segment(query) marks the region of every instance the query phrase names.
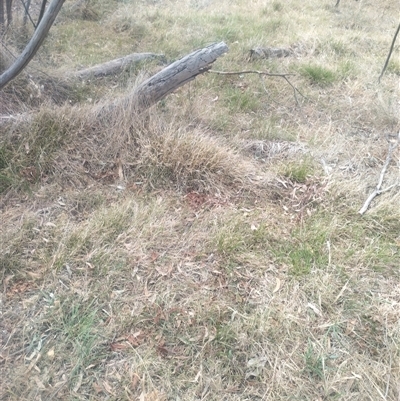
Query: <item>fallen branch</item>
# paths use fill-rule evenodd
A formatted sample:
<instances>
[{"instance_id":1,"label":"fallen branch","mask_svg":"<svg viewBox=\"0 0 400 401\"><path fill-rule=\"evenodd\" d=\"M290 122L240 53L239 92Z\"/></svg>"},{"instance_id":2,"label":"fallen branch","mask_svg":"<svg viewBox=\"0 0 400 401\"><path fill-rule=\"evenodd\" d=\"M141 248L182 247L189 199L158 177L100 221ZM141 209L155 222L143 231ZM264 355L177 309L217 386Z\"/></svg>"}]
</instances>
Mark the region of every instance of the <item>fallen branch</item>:
<instances>
[{"instance_id":1,"label":"fallen branch","mask_svg":"<svg viewBox=\"0 0 400 401\"><path fill-rule=\"evenodd\" d=\"M400 130L395 141L390 142L387 157L380 174L379 178L378 183L375 189L370 195L365 202L363 206L358 213L362 215L366 212L370 204L375 197L381 194L390 190L400 184L394 184L385 189L381 189L382 184L383 182L384 176L389 165L394 151L399 145L400 141Z\"/></svg>"},{"instance_id":2,"label":"fallen branch","mask_svg":"<svg viewBox=\"0 0 400 401\"><path fill-rule=\"evenodd\" d=\"M296 94L296 92L300 94L302 97L306 99L306 97L291 83L287 77L295 75L290 73L286 74L282 73L270 73L265 71L251 70L247 70L235 72L230 72L220 71L210 70L207 72L222 75L233 75L254 74L258 74L260 77L263 76L279 77L285 79L286 82L293 88L294 94L295 99L298 106L300 106Z\"/></svg>"},{"instance_id":3,"label":"fallen branch","mask_svg":"<svg viewBox=\"0 0 400 401\"><path fill-rule=\"evenodd\" d=\"M134 111L139 113L153 105L173 91L194 79L198 75L202 74L210 69L213 62L219 57L229 50L225 42L219 42L211 45L205 48L195 51L170 65L165 68L139 85L132 93L125 97L114 102L110 105L100 110L106 113L117 108Z\"/></svg>"},{"instance_id":4,"label":"fallen branch","mask_svg":"<svg viewBox=\"0 0 400 401\"><path fill-rule=\"evenodd\" d=\"M94 77L96 78L105 76L114 75L121 72L125 69L130 66L146 60L152 60L157 59L164 63L166 62L166 57L162 55L150 53L134 53L127 56L112 60L105 63L96 65L89 68L84 69L71 73L70 76L82 79L86 79Z\"/></svg>"},{"instance_id":5,"label":"fallen branch","mask_svg":"<svg viewBox=\"0 0 400 401\"><path fill-rule=\"evenodd\" d=\"M291 50L283 48L278 48L264 47L266 48L256 47L258 48L251 49L249 58L252 60L257 59L263 59L278 58L287 57L291 55L292 54Z\"/></svg>"}]
</instances>

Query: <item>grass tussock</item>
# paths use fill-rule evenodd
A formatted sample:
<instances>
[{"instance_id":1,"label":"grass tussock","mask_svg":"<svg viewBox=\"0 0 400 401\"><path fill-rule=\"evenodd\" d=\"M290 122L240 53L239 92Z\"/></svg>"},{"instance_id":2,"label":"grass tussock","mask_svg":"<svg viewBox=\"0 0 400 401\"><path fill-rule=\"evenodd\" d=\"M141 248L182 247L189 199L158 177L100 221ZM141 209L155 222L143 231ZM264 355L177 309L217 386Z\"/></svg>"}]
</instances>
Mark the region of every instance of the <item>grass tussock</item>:
<instances>
[{"instance_id":1,"label":"grass tussock","mask_svg":"<svg viewBox=\"0 0 400 401\"><path fill-rule=\"evenodd\" d=\"M399 128L398 64L394 58L379 85L377 81L396 25L397 2L340 2L339 8L313 0L263 1L219 1L108 2L95 0L67 3L28 71L0 92L0 276L2 283L0 377L0 398L6 400L243 400L400 400L400 222L398 180L399 152L394 150L383 181L384 192L375 198L364 216L357 212L376 186L387 155L388 145ZM280 78L243 75L222 76L204 73L139 116L126 100L135 84L161 67L145 64L112 77L81 83L54 77L134 52L164 53L170 62L199 47L221 40L227 43L230 51L216 62L215 69L229 71L260 70L286 74L299 93ZM249 60L249 50L265 46L292 49L285 58ZM23 18L18 12L6 39L18 50L31 30L16 30Z\"/></svg>"},{"instance_id":2,"label":"grass tussock","mask_svg":"<svg viewBox=\"0 0 400 401\"><path fill-rule=\"evenodd\" d=\"M4 143L2 153L2 165L4 191L13 181L17 187L25 183L35 183L40 179L55 180L61 183L67 181L86 182L92 179L99 179L105 182L124 181L134 178L146 187L173 187L180 191L217 191L230 190L244 186L249 187L249 177L254 174L254 167L232 150L228 149L200 128L179 127L177 123L162 123L153 119L146 121L146 117L140 117L132 122L129 117L118 113L107 122L100 119L86 107L76 108L50 109L43 107L30 122L9 127L10 135Z\"/></svg>"}]
</instances>

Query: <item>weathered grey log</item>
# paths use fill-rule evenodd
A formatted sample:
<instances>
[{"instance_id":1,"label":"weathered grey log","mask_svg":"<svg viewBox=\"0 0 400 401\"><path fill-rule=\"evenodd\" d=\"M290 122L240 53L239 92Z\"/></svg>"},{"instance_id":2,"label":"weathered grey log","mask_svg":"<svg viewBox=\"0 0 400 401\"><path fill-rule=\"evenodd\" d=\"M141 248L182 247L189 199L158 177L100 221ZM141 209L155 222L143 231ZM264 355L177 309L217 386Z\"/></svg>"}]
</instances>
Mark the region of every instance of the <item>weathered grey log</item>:
<instances>
[{"instance_id":1,"label":"weathered grey log","mask_svg":"<svg viewBox=\"0 0 400 401\"><path fill-rule=\"evenodd\" d=\"M125 111L130 108L134 111L139 112L153 105L178 88L192 80L198 75L203 73L210 69L213 62L219 57L229 50L225 42L219 42L211 45L205 48L197 50L177 61L171 64L139 85L134 91L127 96L100 110L105 113L119 107Z\"/></svg>"},{"instance_id":2,"label":"weathered grey log","mask_svg":"<svg viewBox=\"0 0 400 401\"><path fill-rule=\"evenodd\" d=\"M262 59L286 57L290 56L292 54L291 50L282 48L278 48L266 47L265 48L257 47L258 48L251 49L250 52L250 59Z\"/></svg>"},{"instance_id":3,"label":"weathered grey log","mask_svg":"<svg viewBox=\"0 0 400 401\"><path fill-rule=\"evenodd\" d=\"M134 53L127 56L109 61L105 63L96 65L88 68L74 72L69 76L84 79L95 78L118 74L130 66L145 60L152 60L157 59L161 61L162 63L166 63L166 58L164 55L149 53Z\"/></svg>"}]
</instances>

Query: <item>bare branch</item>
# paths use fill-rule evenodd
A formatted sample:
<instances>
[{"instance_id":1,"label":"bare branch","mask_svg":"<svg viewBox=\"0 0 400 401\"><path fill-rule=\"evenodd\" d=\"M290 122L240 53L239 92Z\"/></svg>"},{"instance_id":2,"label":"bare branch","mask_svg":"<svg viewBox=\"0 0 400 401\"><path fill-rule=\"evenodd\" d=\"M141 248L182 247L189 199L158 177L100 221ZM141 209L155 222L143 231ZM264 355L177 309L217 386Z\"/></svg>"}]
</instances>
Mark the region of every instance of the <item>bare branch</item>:
<instances>
[{"instance_id":1,"label":"bare branch","mask_svg":"<svg viewBox=\"0 0 400 401\"><path fill-rule=\"evenodd\" d=\"M294 96L297 104L299 107L299 103L296 94L296 92L300 94L302 97L306 99L306 97L291 83L287 77L289 76L293 76L296 74L286 73L288 74L282 73L270 73L265 71L251 70L247 70L235 72L230 72L220 71L210 70L207 72L222 75L232 75L253 74L257 74L260 76L265 76L278 77L282 78L292 87L294 91Z\"/></svg>"},{"instance_id":2,"label":"bare branch","mask_svg":"<svg viewBox=\"0 0 400 401\"><path fill-rule=\"evenodd\" d=\"M34 56L44 40L54 21L65 0L53 0L44 15L30 41L21 54L9 68L4 73L0 75L0 90L19 74L20 74Z\"/></svg>"},{"instance_id":3,"label":"bare branch","mask_svg":"<svg viewBox=\"0 0 400 401\"><path fill-rule=\"evenodd\" d=\"M399 24L396 31L394 36L392 42L387 58L381 73L378 79L379 84L380 82L380 81L387 67L390 60L391 55L393 51L394 45L397 38L397 36L400 30L400 22Z\"/></svg>"},{"instance_id":4,"label":"bare branch","mask_svg":"<svg viewBox=\"0 0 400 401\"><path fill-rule=\"evenodd\" d=\"M291 73L285 74L275 73L271 73L263 71L253 70L248 70L233 72L217 71L213 70L209 70L208 72L220 75L235 75L250 74L254 74L270 76L283 77L292 76L296 74L289 74Z\"/></svg>"},{"instance_id":5,"label":"bare branch","mask_svg":"<svg viewBox=\"0 0 400 401\"><path fill-rule=\"evenodd\" d=\"M388 191L399 184L394 184L389 187L385 189L381 189L382 184L383 182L384 176L389 165L392 157L393 151L399 146L400 142L400 131L399 131L397 139L389 144L389 148L386 160L381 171L379 178L378 183L374 191L370 195L365 202L363 206L358 213L362 215L366 212L370 204L375 197L383 193Z\"/></svg>"}]
</instances>

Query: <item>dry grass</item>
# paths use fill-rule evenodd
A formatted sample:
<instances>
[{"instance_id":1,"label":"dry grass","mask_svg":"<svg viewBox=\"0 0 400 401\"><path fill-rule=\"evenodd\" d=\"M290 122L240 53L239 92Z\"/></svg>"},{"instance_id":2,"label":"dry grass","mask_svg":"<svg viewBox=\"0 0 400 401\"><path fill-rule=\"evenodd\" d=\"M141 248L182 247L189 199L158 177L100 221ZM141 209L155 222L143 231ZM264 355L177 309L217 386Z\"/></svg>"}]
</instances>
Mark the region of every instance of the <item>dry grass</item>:
<instances>
[{"instance_id":1,"label":"dry grass","mask_svg":"<svg viewBox=\"0 0 400 401\"><path fill-rule=\"evenodd\" d=\"M399 131L398 61L391 64L380 85L376 83L397 24L397 2L342 1L338 10L332 1L218 1L107 2L94 0L84 3L68 2L30 71L1 93L2 117L1 129L0 148L1 234L0 265L2 279L0 393L1 400L342 400L400 400L400 214L398 185L375 199L364 217L356 213L376 184L388 150L387 138ZM101 116L102 105L129 91L140 78L161 68L152 64L92 83L63 82L62 73L137 51L164 53L171 61L197 47L224 39L231 51L216 63L215 69L234 71L253 69L294 73L290 80L305 96L294 100L292 88L277 77L202 75L140 116L118 109L111 115ZM294 55L281 59L249 61L249 49L259 46L292 48ZM395 152L385 177L384 188L399 182L399 151ZM15 46L21 38L15 32L8 35Z\"/></svg>"}]
</instances>

